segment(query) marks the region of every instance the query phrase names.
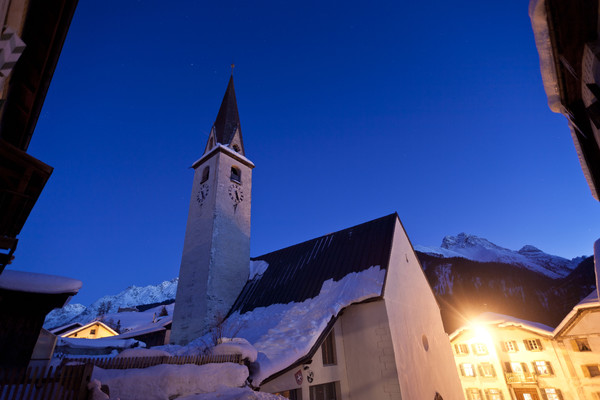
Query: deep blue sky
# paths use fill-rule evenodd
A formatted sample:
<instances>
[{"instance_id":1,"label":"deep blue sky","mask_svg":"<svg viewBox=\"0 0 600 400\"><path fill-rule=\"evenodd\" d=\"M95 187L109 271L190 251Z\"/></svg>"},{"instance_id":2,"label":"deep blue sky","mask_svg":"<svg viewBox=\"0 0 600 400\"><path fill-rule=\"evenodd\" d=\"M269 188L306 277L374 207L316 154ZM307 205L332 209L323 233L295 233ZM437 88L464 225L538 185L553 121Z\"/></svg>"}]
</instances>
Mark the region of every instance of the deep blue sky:
<instances>
[{"instance_id":1,"label":"deep blue sky","mask_svg":"<svg viewBox=\"0 0 600 400\"><path fill-rule=\"evenodd\" d=\"M528 243L550 253L570 257L592 253L592 242L600 236L599 204L592 198L580 168L565 118L548 110L526 1L445 1L335 2L141 1L80 1L28 152L56 168L24 228L12 268L81 278L85 285L73 302L88 304L102 295L115 293L128 286L154 284L178 275L193 174L189 167L201 155L227 84L232 61L246 154L257 165L253 173L251 254L255 256L397 211L414 245L439 245L444 235L468 232L515 250Z\"/></svg>"}]
</instances>

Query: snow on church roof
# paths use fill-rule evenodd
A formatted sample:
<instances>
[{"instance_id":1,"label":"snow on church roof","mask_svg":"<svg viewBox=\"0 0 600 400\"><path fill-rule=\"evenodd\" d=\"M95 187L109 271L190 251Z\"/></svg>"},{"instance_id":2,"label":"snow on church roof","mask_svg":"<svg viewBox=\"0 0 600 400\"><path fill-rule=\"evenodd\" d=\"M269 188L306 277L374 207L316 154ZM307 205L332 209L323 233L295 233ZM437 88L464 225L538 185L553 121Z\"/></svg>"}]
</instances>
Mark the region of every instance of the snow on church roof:
<instances>
[{"instance_id":1,"label":"snow on church roof","mask_svg":"<svg viewBox=\"0 0 600 400\"><path fill-rule=\"evenodd\" d=\"M233 306L231 312L237 311L243 314L258 307L264 307L274 304L287 304L293 302L301 302L319 295L324 282L328 280L338 281L350 273L357 273L375 266L380 266L382 270L386 270L388 265L397 215L396 213L298 244L257 257L253 258L254 263L261 261L267 263L268 267L248 281Z\"/></svg>"},{"instance_id":2,"label":"snow on church roof","mask_svg":"<svg viewBox=\"0 0 600 400\"><path fill-rule=\"evenodd\" d=\"M330 325L344 308L352 304L381 296L388 266L397 214L392 214L381 218L254 258L254 264L262 260L262 268L255 272L254 279L249 280L237 299L227 320L228 327L239 330L237 336L247 339L259 351L258 362L261 368L251 376L255 385L311 356L316 350Z\"/></svg>"}]
</instances>

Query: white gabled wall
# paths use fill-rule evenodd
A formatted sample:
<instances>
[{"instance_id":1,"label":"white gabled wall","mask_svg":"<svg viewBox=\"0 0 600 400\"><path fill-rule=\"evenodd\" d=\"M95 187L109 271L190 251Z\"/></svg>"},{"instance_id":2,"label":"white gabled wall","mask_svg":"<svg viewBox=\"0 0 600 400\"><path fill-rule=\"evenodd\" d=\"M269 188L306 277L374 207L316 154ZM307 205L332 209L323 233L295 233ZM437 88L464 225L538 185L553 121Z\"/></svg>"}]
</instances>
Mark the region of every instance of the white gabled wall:
<instances>
[{"instance_id":1,"label":"white gabled wall","mask_svg":"<svg viewBox=\"0 0 600 400\"><path fill-rule=\"evenodd\" d=\"M460 400L464 399L448 337L443 328L440 312L437 303L403 227L397 219L384 293L384 299L387 312L401 392L403 400L433 400L437 391L444 400ZM425 349L424 342L426 340L428 349Z\"/></svg>"}]
</instances>

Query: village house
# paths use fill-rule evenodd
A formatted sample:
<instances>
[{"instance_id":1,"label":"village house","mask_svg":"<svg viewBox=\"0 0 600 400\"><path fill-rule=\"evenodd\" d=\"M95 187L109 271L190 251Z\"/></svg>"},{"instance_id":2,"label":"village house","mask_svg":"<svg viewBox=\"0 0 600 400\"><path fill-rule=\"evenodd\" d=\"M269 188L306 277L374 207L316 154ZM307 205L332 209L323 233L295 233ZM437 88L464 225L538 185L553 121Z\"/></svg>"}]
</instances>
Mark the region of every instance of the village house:
<instances>
[{"instance_id":1,"label":"village house","mask_svg":"<svg viewBox=\"0 0 600 400\"><path fill-rule=\"evenodd\" d=\"M170 342L184 345L205 334L220 318L227 316L220 330L248 340L260 352L257 362L250 366L252 384L264 391L283 394L290 399L432 399L463 399L448 339L444 331L438 306L398 215L393 214L257 257L250 259L250 212L253 162L246 158L232 76L203 154L193 165L194 176Z\"/></svg>"},{"instance_id":2,"label":"village house","mask_svg":"<svg viewBox=\"0 0 600 400\"><path fill-rule=\"evenodd\" d=\"M556 329L536 323L494 313L483 313L465 327L459 329L450 335L456 363L467 400L483 399L550 400L573 399L583 400L587 399L600 400L600 306L596 290L574 307Z\"/></svg>"},{"instance_id":3,"label":"village house","mask_svg":"<svg viewBox=\"0 0 600 400\"><path fill-rule=\"evenodd\" d=\"M554 330L554 339L559 353L564 361L565 374L569 379L577 392L577 396L573 398L600 400L600 304L596 290L579 303L573 309Z\"/></svg>"},{"instance_id":4,"label":"village house","mask_svg":"<svg viewBox=\"0 0 600 400\"><path fill-rule=\"evenodd\" d=\"M96 320L91 322L87 324L62 333L56 335L62 337L69 338L92 339L97 339L106 337L110 337L118 335L116 331L104 323L100 321Z\"/></svg>"}]
</instances>

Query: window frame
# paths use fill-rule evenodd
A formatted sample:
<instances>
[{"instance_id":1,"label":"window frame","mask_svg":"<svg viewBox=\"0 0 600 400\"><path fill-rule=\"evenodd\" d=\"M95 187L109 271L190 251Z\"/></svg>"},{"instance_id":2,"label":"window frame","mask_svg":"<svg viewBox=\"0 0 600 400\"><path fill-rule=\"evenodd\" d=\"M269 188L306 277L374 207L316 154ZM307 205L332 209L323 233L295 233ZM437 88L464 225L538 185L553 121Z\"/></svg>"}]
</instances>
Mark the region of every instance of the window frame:
<instances>
[{"instance_id":1,"label":"window frame","mask_svg":"<svg viewBox=\"0 0 600 400\"><path fill-rule=\"evenodd\" d=\"M476 367L474 363L461 363L460 366L461 373L463 377L470 378L474 378L477 376L476 371ZM470 372L473 374L469 375L468 376L465 366L469 366Z\"/></svg>"},{"instance_id":2,"label":"window frame","mask_svg":"<svg viewBox=\"0 0 600 400\"><path fill-rule=\"evenodd\" d=\"M335 381L331 382L327 382L322 384L309 386L309 400L331 400L331 398L325 396L329 393L323 391L323 398L319 397L317 391L319 388L328 389L332 389L334 396L334 400L338 400L341 399L340 392L340 388L339 381Z\"/></svg>"},{"instance_id":3,"label":"window frame","mask_svg":"<svg viewBox=\"0 0 600 400\"><path fill-rule=\"evenodd\" d=\"M481 377L488 378L492 378L496 377L496 372L494 366L491 362L484 362L479 364L479 374ZM488 366L487 371L486 370L486 366L487 368Z\"/></svg>"},{"instance_id":4,"label":"window frame","mask_svg":"<svg viewBox=\"0 0 600 400\"><path fill-rule=\"evenodd\" d=\"M600 377L600 365L598 364L587 364L581 366L583 370L585 378L586 377L591 378L595 378ZM595 371L593 375L590 368L590 367L594 368Z\"/></svg>"},{"instance_id":5,"label":"window frame","mask_svg":"<svg viewBox=\"0 0 600 400\"><path fill-rule=\"evenodd\" d=\"M513 353L518 352L519 350L518 346L517 341L513 340L509 340L507 341L503 341L502 343L502 347L503 351Z\"/></svg>"},{"instance_id":6,"label":"window frame","mask_svg":"<svg viewBox=\"0 0 600 400\"><path fill-rule=\"evenodd\" d=\"M485 355L489 354L488 348L486 344L484 343L473 343L472 346L473 353L477 355Z\"/></svg>"},{"instance_id":7,"label":"window frame","mask_svg":"<svg viewBox=\"0 0 600 400\"><path fill-rule=\"evenodd\" d=\"M465 391L467 400L484 400L483 394L479 388L466 388ZM477 397L473 397L474 393Z\"/></svg>"},{"instance_id":8,"label":"window frame","mask_svg":"<svg viewBox=\"0 0 600 400\"><path fill-rule=\"evenodd\" d=\"M542 376L549 376L554 375L554 372L550 362L545 360L534 360L532 363L536 374ZM542 368L545 368L546 373L542 372L541 371ZM544 364L539 364L542 363Z\"/></svg>"},{"instance_id":9,"label":"window frame","mask_svg":"<svg viewBox=\"0 0 600 400\"><path fill-rule=\"evenodd\" d=\"M562 400L562 395L560 390L556 388L541 388L542 394L545 400ZM554 392L549 392L549 391L553 391Z\"/></svg>"},{"instance_id":10,"label":"window frame","mask_svg":"<svg viewBox=\"0 0 600 400\"><path fill-rule=\"evenodd\" d=\"M335 342L335 332L333 327L324 340L321 346L322 354L322 360L323 366L332 366L337 365L337 358Z\"/></svg>"},{"instance_id":11,"label":"window frame","mask_svg":"<svg viewBox=\"0 0 600 400\"><path fill-rule=\"evenodd\" d=\"M210 174L210 166L205 166L202 172L202 177L200 182L201 184L207 181L208 181Z\"/></svg>"},{"instance_id":12,"label":"window frame","mask_svg":"<svg viewBox=\"0 0 600 400\"><path fill-rule=\"evenodd\" d=\"M231 166L230 175L230 180L236 183L241 184L242 180L242 172L240 168L235 166Z\"/></svg>"},{"instance_id":13,"label":"window frame","mask_svg":"<svg viewBox=\"0 0 600 400\"><path fill-rule=\"evenodd\" d=\"M469 348L468 344L464 343L456 343L458 344L454 344L454 351L456 355L461 356L465 356L469 354L470 354Z\"/></svg>"},{"instance_id":14,"label":"window frame","mask_svg":"<svg viewBox=\"0 0 600 400\"><path fill-rule=\"evenodd\" d=\"M529 351L542 351L544 347L543 346L540 339L535 338L533 339L524 339L523 341L525 345L525 348Z\"/></svg>"},{"instance_id":15,"label":"window frame","mask_svg":"<svg viewBox=\"0 0 600 400\"><path fill-rule=\"evenodd\" d=\"M487 388L489 389L485 389L486 399L489 400L503 400L503 394L501 390L496 388Z\"/></svg>"}]
</instances>

